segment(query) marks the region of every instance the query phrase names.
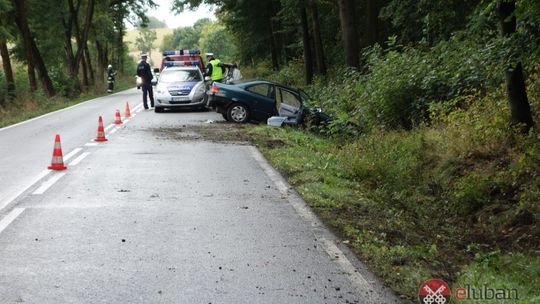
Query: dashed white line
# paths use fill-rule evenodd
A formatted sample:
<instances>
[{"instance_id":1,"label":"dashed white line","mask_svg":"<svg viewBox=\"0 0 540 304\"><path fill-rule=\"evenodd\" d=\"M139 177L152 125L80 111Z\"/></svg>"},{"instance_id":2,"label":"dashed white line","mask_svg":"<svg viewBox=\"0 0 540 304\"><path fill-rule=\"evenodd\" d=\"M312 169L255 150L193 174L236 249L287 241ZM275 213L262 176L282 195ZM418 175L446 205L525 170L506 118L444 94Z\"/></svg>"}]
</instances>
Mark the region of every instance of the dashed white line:
<instances>
[{"instance_id":1,"label":"dashed white line","mask_svg":"<svg viewBox=\"0 0 540 304\"><path fill-rule=\"evenodd\" d=\"M87 142L84 146L90 147L92 146L96 146L100 144L97 142L90 142L88 144Z\"/></svg>"},{"instance_id":2,"label":"dashed white line","mask_svg":"<svg viewBox=\"0 0 540 304\"><path fill-rule=\"evenodd\" d=\"M32 193L34 195L40 195L44 193L53 185L66 174L65 172L61 172L54 175L49 179L47 181L43 182L41 186Z\"/></svg>"},{"instance_id":3,"label":"dashed white line","mask_svg":"<svg viewBox=\"0 0 540 304\"><path fill-rule=\"evenodd\" d=\"M108 126L104 128L104 132L108 132L107 131L115 126L115 124L112 124L108 125Z\"/></svg>"},{"instance_id":4,"label":"dashed white line","mask_svg":"<svg viewBox=\"0 0 540 304\"><path fill-rule=\"evenodd\" d=\"M82 151L82 148L75 148L75 149L63 157L63 160L66 162L72 157L81 151Z\"/></svg>"},{"instance_id":5,"label":"dashed white line","mask_svg":"<svg viewBox=\"0 0 540 304\"><path fill-rule=\"evenodd\" d=\"M68 165L71 166L76 166L78 164L86 157L91 153L89 152L84 152L75 159Z\"/></svg>"},{"instance_id":6,"label":"dashed white line","mask_svg":"<svg viewBox=\"0 0 540 304\"><path fill-rule=\"evenodd\" d=\"M27 184L22 187L21 188L5 198L4 201L0 202L0 210L1 210L7 206L28 189L38 182L40 180L46 176L52 171L50 170L44 170L41 172L36 176Z\"/></svg>"},{"instance_id":7,"label":"dashed white line","mask_svg":"<svg viewBox=\"0 0 540 304\"><path fill-rule=\"evenodd\" d=\"M0 221L0 233L12 222L26 209L24 208L15 208L7 215Z\"/></svg>"}]
</instances>

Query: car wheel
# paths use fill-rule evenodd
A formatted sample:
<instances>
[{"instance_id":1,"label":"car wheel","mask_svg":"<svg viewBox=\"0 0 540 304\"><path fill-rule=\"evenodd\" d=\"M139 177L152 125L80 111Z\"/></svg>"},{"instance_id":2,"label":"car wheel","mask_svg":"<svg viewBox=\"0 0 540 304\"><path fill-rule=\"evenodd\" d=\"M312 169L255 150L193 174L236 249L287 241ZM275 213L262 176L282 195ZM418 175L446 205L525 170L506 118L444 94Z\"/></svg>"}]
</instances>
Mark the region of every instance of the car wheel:
<instances>
[{"instance_id":1,"label":"car wheel","mask_svg":"<svg viewBox=\"0 0 540 304\"><path fill-rule=\"evenodd\" d=\"M155 107L154 110L155 113L162 113L163 111L164 110L160 107Z\"/></svg>"},{"instance_id":2,"label":"car wheel","mask_svg":"<svg viewBox=\"0 0 540 304\"><path fill-rule=\"evenodd\" d=\"M249 117L249 113L248 109L245 105L237 103L233 103L227 110L227 115L228 121L234 122L237 123L245 123L248 121Z\"/></svg>"}]
</instances>

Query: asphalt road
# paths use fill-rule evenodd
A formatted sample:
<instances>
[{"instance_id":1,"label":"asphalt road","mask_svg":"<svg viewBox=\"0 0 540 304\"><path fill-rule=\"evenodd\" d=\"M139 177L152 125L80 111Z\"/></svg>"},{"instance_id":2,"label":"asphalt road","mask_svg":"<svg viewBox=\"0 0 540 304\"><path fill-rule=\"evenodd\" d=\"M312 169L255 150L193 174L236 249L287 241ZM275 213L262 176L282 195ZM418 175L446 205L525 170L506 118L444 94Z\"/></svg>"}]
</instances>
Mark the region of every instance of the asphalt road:
<instances>
[{"instance_id":1,"label":"asphalt road","mask_svg":"<svg viewBox=\"0 0 540 304\"><path fill-rule=\"evenodd\" d=\"M382 286L316 218L302 200L267 162L257 149L242 140L231 126L222 122L221 115L211 112L180 112L157 114L150 110L141 110L140 91L130 90L92 101L18 125L0 130L0 251L0 303L395 303L397 299ZM67 171L46 171L51 159L54 136L61 134ZM123 112L127 100L136 116L119 126L111 126L116 108ZM98 115L104 116L108 142L95 144Z\"/></svg>"}]
</instances>

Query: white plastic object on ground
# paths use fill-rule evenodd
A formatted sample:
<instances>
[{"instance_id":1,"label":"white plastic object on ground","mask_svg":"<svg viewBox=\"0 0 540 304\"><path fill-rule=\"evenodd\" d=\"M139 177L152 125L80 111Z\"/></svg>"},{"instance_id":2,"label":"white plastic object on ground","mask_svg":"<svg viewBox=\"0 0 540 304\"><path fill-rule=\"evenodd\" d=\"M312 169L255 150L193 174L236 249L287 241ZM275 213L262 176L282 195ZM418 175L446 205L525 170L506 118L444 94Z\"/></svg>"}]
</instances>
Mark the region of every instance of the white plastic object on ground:
<instances>
[{"instance_id":1,"label":"white plastic object on ground","mask_svg":"<svg viewBox=\"0 0 540 304\"><path fill-rule=\"evenodd\" d=\"M267 121L267 125L277 127L281 127L285 120L287 120L287 117L273 116L274 117L270 117Z\"/></svg>"}]
</instances>

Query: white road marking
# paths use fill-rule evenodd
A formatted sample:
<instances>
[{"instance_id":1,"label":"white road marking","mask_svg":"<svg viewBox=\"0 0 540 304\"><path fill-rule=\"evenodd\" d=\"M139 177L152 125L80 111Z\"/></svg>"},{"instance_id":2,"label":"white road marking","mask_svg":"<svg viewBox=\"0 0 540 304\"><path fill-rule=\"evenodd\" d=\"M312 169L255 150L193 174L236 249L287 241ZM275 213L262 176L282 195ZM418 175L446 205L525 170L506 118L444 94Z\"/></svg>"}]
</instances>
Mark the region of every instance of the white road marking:
<instances>
[{"instance_id":1,"label":"white road marking","mask_svg":"<svg viewBox=\"0 0 540 304\"><path fill-rule=\"evenodd\" d=\"M104 128L104 132L108 132L107 131L115 126L115 124L112 124L108 125L108 126Z\"/></svg>"},{"instance_id":2,"label":"white road marking","mask_svg":"<svg viewBox=\"0 0 540 304\"><path fill-rule=\"evenodd\" d=\"M259 150L253 146L249 146L250 152L252 156L258 163L265 173L272 181L282 195L286 196L289 202L300 216L310 223L312 227L321 228L320 222L316 216L303 199L294 191L290 191L291 187L285 180L268 162ZM334 241L327 239L324 235L319 232L313 231L313 232L328 255L333 258L336 263L345 273L349 274L349 278L353 284L359 288L359 290L372 290L373 288L368 282L358 271L342 251L334 243Z\"/></svg>"},{"instance_id":3,"label":"white road marking","mask_svg":"<svg viewBox=\"0 0 540 304\"><path fill-rule=\"evenodd\" d=\"M116 95L123 92L130 90L129 88L128 90L122 91L112 94L107 95L82 102L78 104L62 109L42 115L22 122L15 124L2 128L0 128L0 132L21 125L26 124L33 121L41 119L45 117L49 116L66 111L73 108L81 106L89 102L101 99L107 98L112 95Z\"/></svg>"},{"instance_id":4,"label":"white road marking","mask_svg":"<svg viewBox=\"0 0 540 304\"><path fill-rule=\"evenodd\" d=\"M75 166L79 164L82 160L90 154L89 152L84 152L75 159L68 165L71 166Z\"/></svg>"},{"instance_id":5,"label":"white road marking","mask_svg":"<svg viewBox=\"0 0 540 304\"><path fill-rule=\"evenodd\" d=\"M36 176L27 184L22 187L17 191L16 191L12 194L7 196L3 201L0 201L0 210L4 209L7 206L11 203L18 197L24 193L27 189L31 187L35 184L40 180L46 176L52 171L47 169L41 172Z\"/></svg>"},{"instance_id":6,"label":"white road marking","mask_svg":"<svg viewBox=\"0 0 540 304\"><path fill-rule=\"evenodd\" d=\"M90 147L92 146L96 146L100 144L97 142L90 142L88 144L87 142L84 146Z\"/></svg>"},{"instance_id":7,"label":"white road marking","mask_svg":"<svg viewBox=\"0 0 540 304\"><path fill-rule=\"evenodd\" d=\"M111 135L115 133L117 131L118 131L119 128L115 128L113 129L107 134Z\"/></svg>"},{"instance_id":8,"label":"white road marking","mask_svg":"<svg viewBox=\"0 0 540 304\"><path fill-rule=\"evenodd\" d=\"M124 118L123 124L124 123L125 124L129 122L130 120L130 118Z\"/></svg>"},{"instance_id":9,"label":"white road marking","mask_svg":"<svg viewBox=\"0 0 540 304\"><path fill-rule=\"evenodd\" d=\"M42 185L31 194L35 195L40 195L44 193L61 178L66 174L65 172L61 172L54 175L49 179L41 184Z\"/></svg>"},{"instance_id":10,"label":"white road marking","mask_svg":"<svg viewBox=\"0 0 540 304\"><path fill-rule=\"evenodd\" d=\"M7 215L0 221L0 233L12 222L26 209L24 208L15 208Z\"/></svg>"},{"instance_id":11,"label":"white road marking","mask_svg":"<svg viewBox=\"0 0 540 304\"><path fill-rule=\"evenodd\" d=\"M373 289L369 283L356 269L343 253L335 244L334 242L325 238L318 239L325 250L334 261L349 275L349 279L357 286L362 290L368 290Z\"/></svg>"},{"instance_id":12,"label":"white road marking","mask_svg":"<svg viewBox=\"0 0 540 304\"><path fill-rule=\"evenodd\" d=\"M66 162L75 155L81 151L82 151L82 148L75 148L75 149L63 157L63 161Z\"/></svg>"}]
</instances>

